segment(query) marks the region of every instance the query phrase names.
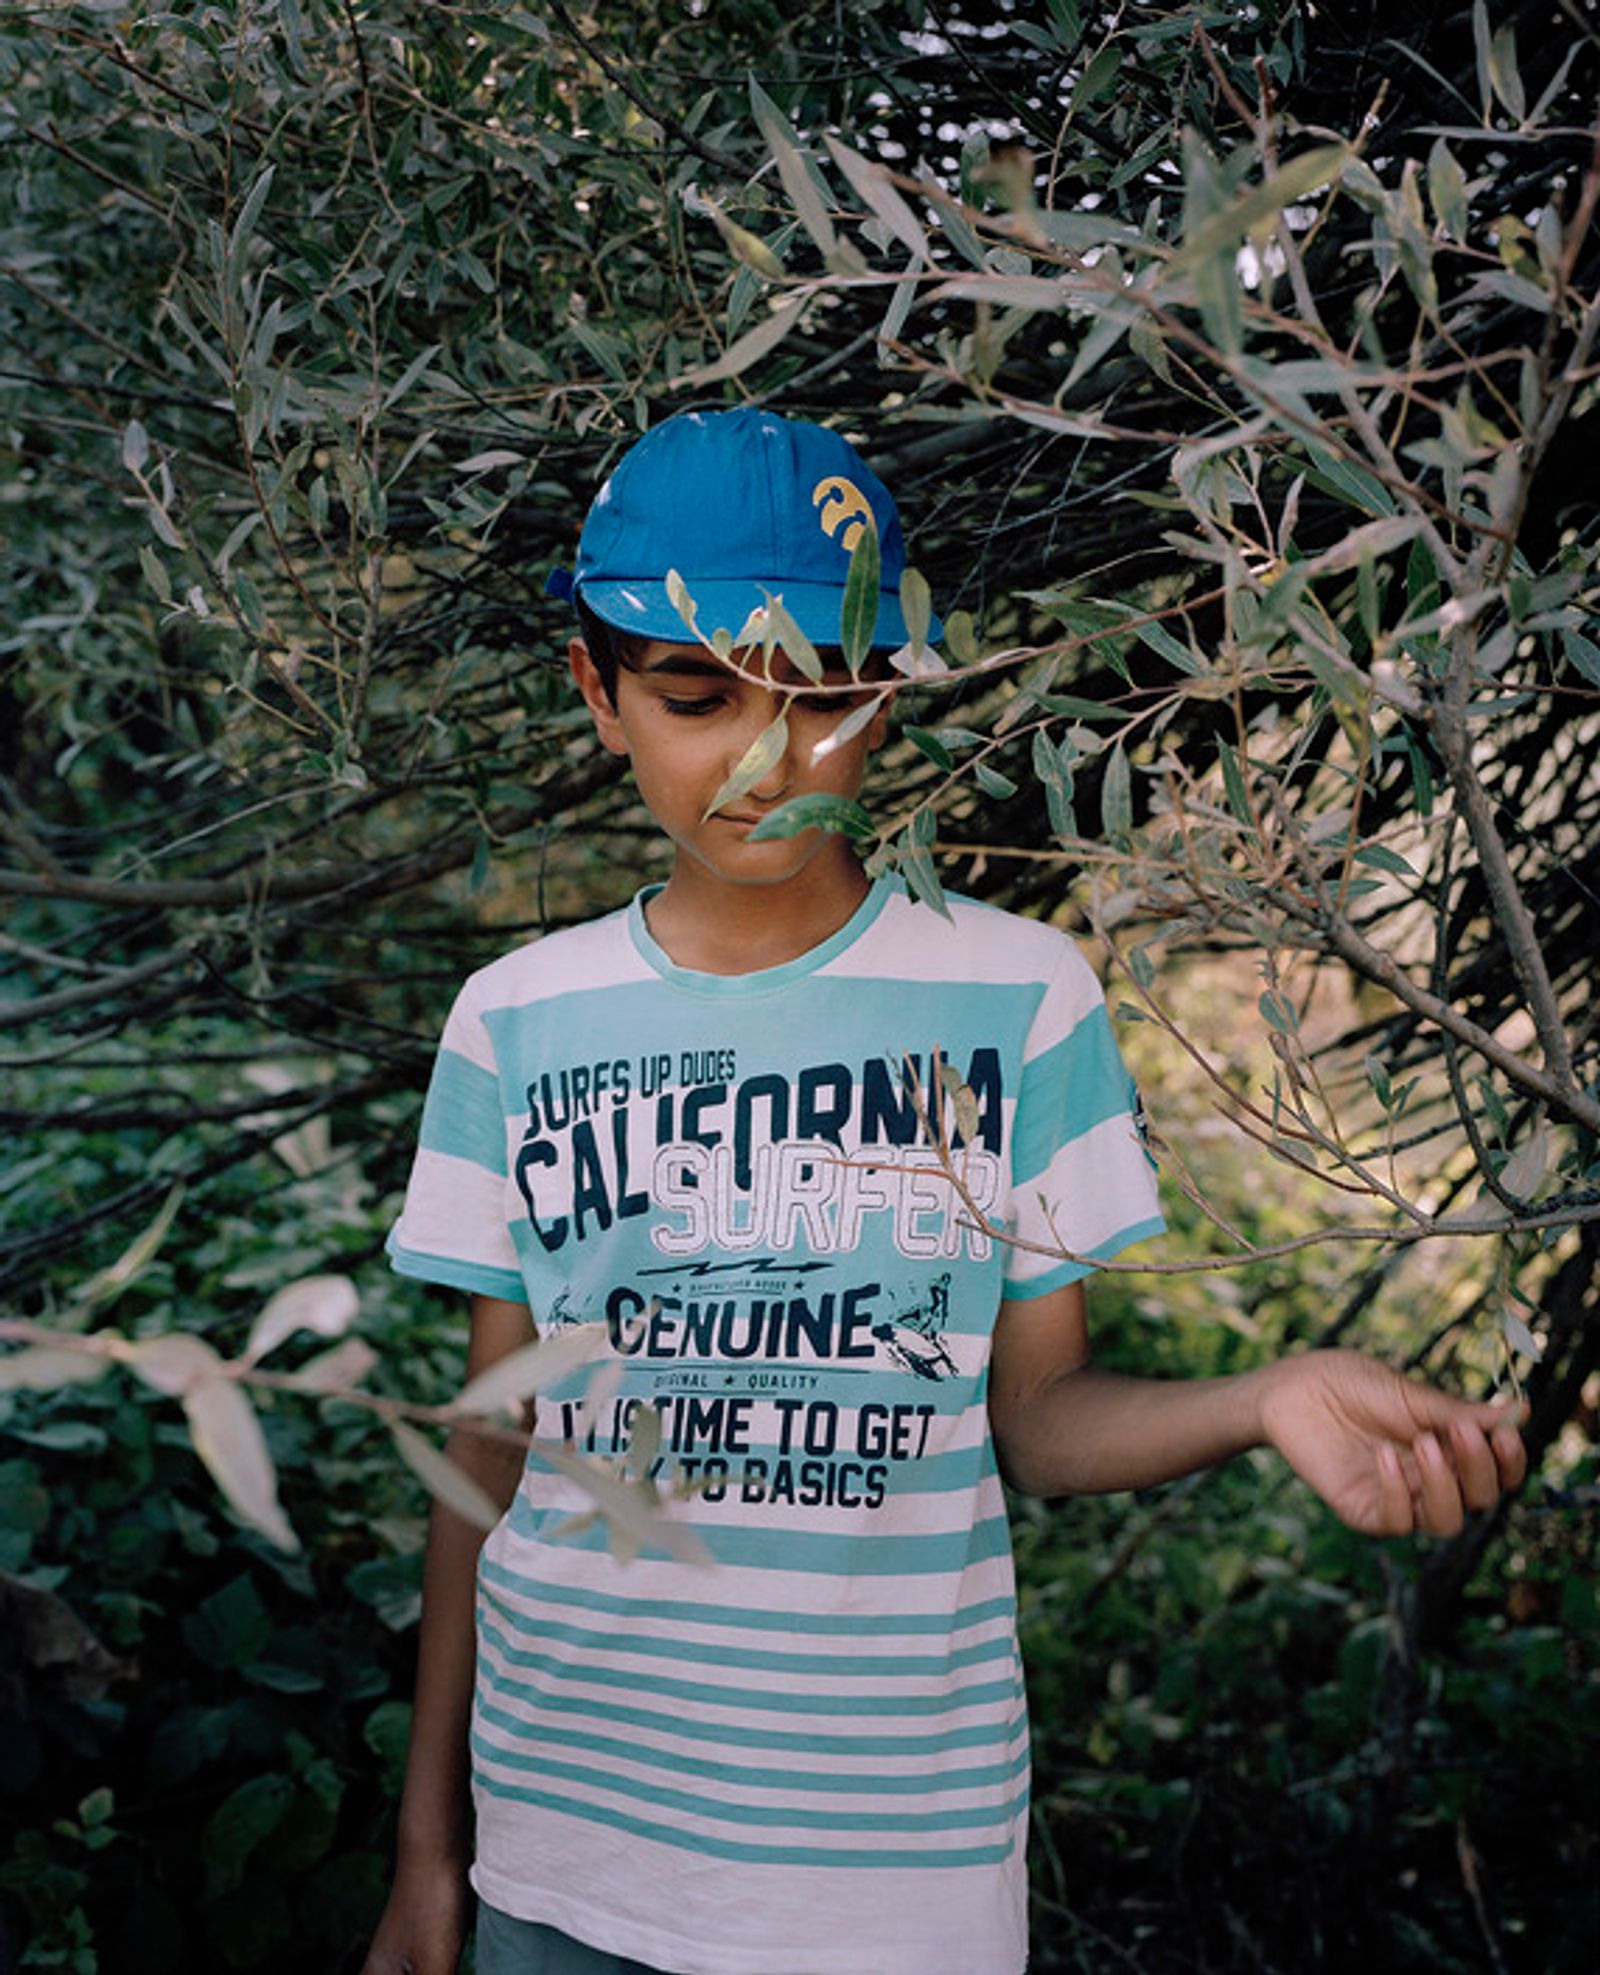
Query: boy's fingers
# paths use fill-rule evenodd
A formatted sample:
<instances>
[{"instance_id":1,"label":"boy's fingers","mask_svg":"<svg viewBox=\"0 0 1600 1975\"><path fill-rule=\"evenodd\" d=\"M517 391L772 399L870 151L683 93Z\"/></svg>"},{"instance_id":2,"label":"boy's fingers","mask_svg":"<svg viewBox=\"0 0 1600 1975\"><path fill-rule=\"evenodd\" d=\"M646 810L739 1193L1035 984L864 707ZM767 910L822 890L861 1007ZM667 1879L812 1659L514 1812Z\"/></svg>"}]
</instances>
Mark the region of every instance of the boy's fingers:
<instances>
[{"instance_id":1,"label":"boy's fingers","mask_svg":"<svg viewBox=\"0 0 1600 1975\"><path fill-rule=\"evenodd\" d=\"M1399 1452L1392 1443L1384 1442L1379 1445L1376 1458L1380 1507L1377 1534L1398 1536L1410 1533L1414 1525L1413 1492L1407 1481Z\"/></svg>"},{"instance_id":2,"label":"boy's fingers","mask_svg":"<svg viewBox=\"0 0 1600 1975\"><path fill-rule=\"evenodd\" d=\"M1500 1469L1496 1451L1480 1426L1474 1421L1458 1419L1451 1428L1451 1447L1462 1496L1468 1508L1482 1512L1494 1506L1501 1491Z\"/></svg>"},{"instance_id":3,"label":"boy's fingers","mask_svg":"<svg viewBox=\"0 0 1600 1975\"><path fill-rule=\"evenodd\" d=\"M1421 1511L1418 1525L1430 1534L1447 1536L1457 1534L1464 1522L1462 1495L1456 1472L1436 1435L1430 1432L1419 1435L1415 1444L1421 1479Z\"/></svg>"},{"instance_id":4,"label":"boy's fingers","mask_svg":"<svg viewBox=\"0 0 1600 1975\"><path fill-rule=\"evenodd\" d=\"M1491 1442L1497 1462L1501 1486L1507 1491L1520 1486L1527 1473L1527 1450L1517 1426L1513 1421L1499 1423L1492 1431Z\"/></svg>"}]
</instances>

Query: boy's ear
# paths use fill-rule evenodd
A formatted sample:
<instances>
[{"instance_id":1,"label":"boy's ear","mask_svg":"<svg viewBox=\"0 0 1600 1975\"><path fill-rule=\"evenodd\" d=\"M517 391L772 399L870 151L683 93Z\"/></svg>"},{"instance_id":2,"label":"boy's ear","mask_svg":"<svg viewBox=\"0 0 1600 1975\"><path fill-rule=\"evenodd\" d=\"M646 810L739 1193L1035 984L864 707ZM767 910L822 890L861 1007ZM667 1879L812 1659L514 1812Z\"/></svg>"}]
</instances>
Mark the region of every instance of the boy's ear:
<instances>
[{"instance_id":1,"label":"boy's ear","mask_svg":"<svg viewBox=\"0 0 1600 1975\"><path fill-rule=\"evenodd\" d=\"M599 671L583 639L575 636L568 645L569 668L593 720L601 744L612 754L627 756L628 748L615 705L607 692Z\"/></svg>"}]
</instances>

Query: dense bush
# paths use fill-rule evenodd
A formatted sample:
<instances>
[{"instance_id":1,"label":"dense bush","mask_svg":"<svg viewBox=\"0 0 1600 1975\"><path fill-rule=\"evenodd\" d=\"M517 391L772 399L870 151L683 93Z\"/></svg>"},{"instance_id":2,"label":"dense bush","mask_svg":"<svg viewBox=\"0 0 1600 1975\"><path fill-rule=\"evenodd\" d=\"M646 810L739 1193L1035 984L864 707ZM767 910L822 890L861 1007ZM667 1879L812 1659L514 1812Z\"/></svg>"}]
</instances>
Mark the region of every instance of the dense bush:
<instances>
[{"instance_id":1,"label":"dense bush","mask_svg":"<svg viewBox=\"0 0 1600 1975\"><path fill-rule=\"evenodd\" d=\"M595 755L555 665L567 625L542 590L599 473L636 430L684 404L756 399L851 429L899 493L951 636L906 703L860 839L932 901L947 882L1072 922L1096 940L1152 1100L1180 1231L1154 1276L1112 1276L1096 1304L1108 1349L1149 1370L1203 1371L1350 1334L1459 1383L1525 1378L1545 1481L1511 1512L1413 1560L1360 1547L1255 1464L1139 1502L1018 1508L1039 1749L1037 1935L1041 1968L1589 1967L1595 1951L1584 1741L1595 1725L1594 1426L1600 1094L1589 992L1599 868L1595 636L1596 45L1581 13L1534 7L1153 6L472 8L335 0L0 8L0 444L6 524L0 725L5 1081L0 1397L0 1788L10 1809L0 1900L24 1967L335 1966L369 1924L385 1867L423 1503L382 1422L447 1398L460 1374L453 1315L387 1278L380 1259L437 1022L454 981L496 949L616 903L656 855L631 793ZM303 1339L251 1375L294 1553L236 1404L220 1455L242 1524L192 1454L197 1392L243 1351L273 1294L327 1276L359 1286L361 1357L296 1392Z\"/></svg>"}]
</instances>

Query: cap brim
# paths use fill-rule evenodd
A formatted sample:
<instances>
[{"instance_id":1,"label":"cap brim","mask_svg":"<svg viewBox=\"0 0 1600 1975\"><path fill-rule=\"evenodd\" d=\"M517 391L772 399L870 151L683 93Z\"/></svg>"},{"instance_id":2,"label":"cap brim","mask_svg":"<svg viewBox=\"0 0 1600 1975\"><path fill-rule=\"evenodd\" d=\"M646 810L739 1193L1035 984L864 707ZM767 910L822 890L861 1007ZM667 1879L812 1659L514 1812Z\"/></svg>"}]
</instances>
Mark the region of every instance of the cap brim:
<instances>
[{"instance_id":1,"label":"cap brim","mask_svg":"<svg viewBox=\"0 0 1600 1975\"><path fill-rule=\"evenodd\" d=\"M766 604L766 592L780 599L803 633L817 646L839 646L842 592L834 585L788 582L765 585L747 580L710 580L685 584L695 607L695 630L707 639L722 629L737 636L755 610ZM665 583L659 579L581 581L578 596L602 621L622 631L651 639L680 642L695 635L668 596ZM872 648L893 651L910 641L897 593L881 590ZM930 643L943 636L943 624L934 616L927 635Z\"/></svg>"}]
</instances>

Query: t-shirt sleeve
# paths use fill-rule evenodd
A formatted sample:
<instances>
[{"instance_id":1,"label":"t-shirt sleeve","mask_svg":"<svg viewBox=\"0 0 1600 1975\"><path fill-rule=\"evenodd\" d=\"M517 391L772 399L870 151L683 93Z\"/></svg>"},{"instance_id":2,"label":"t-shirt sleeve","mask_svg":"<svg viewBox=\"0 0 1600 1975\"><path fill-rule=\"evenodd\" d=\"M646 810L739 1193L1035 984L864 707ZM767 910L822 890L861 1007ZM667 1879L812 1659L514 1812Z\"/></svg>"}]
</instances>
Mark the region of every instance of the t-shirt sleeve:
<instances>
[{"instance_id":1,"label":"t-shirt sleeve","mask_svg":"<svg viewBox=\"0 0 1600 1975\"><path fill-rule=\"evenodd\" d=\"M401 1214L386 1243L392 1266L400 1273L462 1290L525 1302L527 1290L507 1223L506 1196L508 1167L506 1119L492 1038L479 1006L473 981L459 993L446 1024L427 1093L417 1148Z\"/></svg>"},{"instance_id":2,"label":"t-shirt sleeve","mask_svg":"<svg viewBox=\"0 0 1600 1975\"><path fill-rule=\"evenodd\" d=\"M1118 1051L1099 984L1082 954L1068 942L1029 1028L1013 1133L1012 1160L1013 1233L1025 1241L1046 1244L1055 1254L1012 1245L1006 1262L1004 1295L1013 1300L1046 1294L1091 1272L1095 1264L1162 1230L1153 1162L1143 1137L1137 1092ZM1063 1248L1078 1260L1062 1259Z\"/></svg>"}]
</instances>

